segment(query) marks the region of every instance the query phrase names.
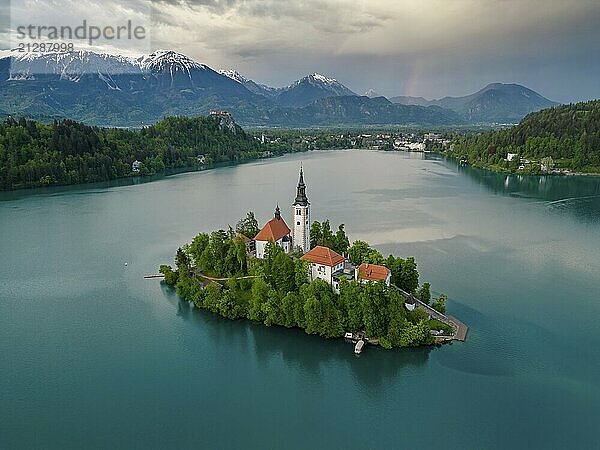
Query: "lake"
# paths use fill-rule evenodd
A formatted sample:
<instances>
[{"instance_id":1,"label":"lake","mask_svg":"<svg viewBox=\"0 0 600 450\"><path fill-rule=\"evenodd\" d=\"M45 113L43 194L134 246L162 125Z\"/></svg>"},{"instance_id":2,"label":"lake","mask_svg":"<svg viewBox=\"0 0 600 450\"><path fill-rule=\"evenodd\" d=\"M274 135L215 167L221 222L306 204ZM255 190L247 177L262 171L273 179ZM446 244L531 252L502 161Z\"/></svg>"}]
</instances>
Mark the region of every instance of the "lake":
<instances>
[{"instance_id":1,"label":"lake","mask_svg":"<svg viewBox=\"0 0 600 450\"><path fill-rule=\"evenodd\" d=\"M600 415L600 301L600 177L523 177L485 173L436 158L390 152L348 150L307 153L162 178L149 183L82 186L0 194L0 448L69 448L344 449L425 448L449 449L562 448L598 448L597 426ZM277 202L289 224L300 162L304 169L313 220L330 219L334 227L343 222L351 240L368 240L383 253L416 257L422 281L430 281L434 294L448 294L447 311L470 326L467 341L437 348L385 350L369 347L358 357L344 340L325 340L299 331L228 320L190 307L157 280L142 279L163 263L172 264L175 250L199 232L232 225L249 210L254 210L261 224L271 217Z\"/></svg>"}]
</instances>

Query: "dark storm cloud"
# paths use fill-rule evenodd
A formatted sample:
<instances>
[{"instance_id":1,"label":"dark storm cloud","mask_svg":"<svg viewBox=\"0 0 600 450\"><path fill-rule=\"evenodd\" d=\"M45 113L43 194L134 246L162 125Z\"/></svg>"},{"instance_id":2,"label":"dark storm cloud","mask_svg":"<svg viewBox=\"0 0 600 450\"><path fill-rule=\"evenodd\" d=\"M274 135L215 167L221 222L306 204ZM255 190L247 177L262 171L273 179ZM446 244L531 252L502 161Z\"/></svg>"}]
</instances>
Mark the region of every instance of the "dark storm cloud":
<instances>
[{"instance_id":1,"label":"dark storm cloud","mask_svg":"<svg viewBox=\"0 0 600 450\"><path fill-rule=\"evenodd\" d=\"M387 95L422 95L428 97L465 94L490 82L499 81L525 84L556 100L567 101L600 96L600 82L596 74L600 72L600 0L318 0L157 0L152 3L154 26L152 32L155 47L175 49L214 67L235 68L259 81L277 85L285 84L309 72L320 71L336 77L358 93L370 88ZM36 9L48 8L48 15L60 15L63 9L78 6L78 1L36 0ZM107 15L144 0L107 0L101 3Z\"/></svg>"}]
</instances>

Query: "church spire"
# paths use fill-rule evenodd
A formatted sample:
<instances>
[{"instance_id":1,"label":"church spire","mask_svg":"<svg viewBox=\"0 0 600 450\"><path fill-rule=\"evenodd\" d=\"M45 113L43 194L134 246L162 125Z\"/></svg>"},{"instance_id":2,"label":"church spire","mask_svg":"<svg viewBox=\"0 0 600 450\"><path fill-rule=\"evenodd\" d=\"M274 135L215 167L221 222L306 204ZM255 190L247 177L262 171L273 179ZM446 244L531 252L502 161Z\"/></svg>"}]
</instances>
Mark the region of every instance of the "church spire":
<instances>
[{"instance_id":1,"label":"church spire","mask_svg":"<svg viewBox=\"0 0 600 450\"><path fill-rule=\"evenodd\" d=\"M281 218L280 209L278 203L276 206L275 213L274 215L275 219L280 220Z\"/></svg>"},{"instance_id":2,"label":"church spire","mask_svg":"<svg viewBox=\"0 0 600 450\"><path fill-rule=\"evenodd\" d=\"M297 195L295 199L294 205L298 205L305 206L309 204L308 199L306 195L306 187L303 176L303 169L301 164L299 180L297 188Z\"/></svg>"}]
</instances>

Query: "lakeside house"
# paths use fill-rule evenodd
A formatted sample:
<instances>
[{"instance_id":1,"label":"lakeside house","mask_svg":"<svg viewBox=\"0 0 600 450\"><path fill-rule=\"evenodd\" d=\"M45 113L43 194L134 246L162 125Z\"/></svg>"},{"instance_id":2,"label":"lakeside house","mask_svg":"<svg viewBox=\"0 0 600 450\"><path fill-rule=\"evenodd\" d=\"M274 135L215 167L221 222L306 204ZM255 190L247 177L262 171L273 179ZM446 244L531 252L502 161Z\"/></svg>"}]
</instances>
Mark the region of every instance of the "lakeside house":
<instances>
[{"instance_id":1,"label":"lakeside house","mask_svg":"<svg viewBox=\"0 0 600 450\"><path fill-rule=\"evenodd\" d=\"M301 259L310 262L309 278L311 282L317 279L322 279L332 286L335 291L339 293L339 281L342 276L353 277L354 271L345 273L345 268L349 269L346 258L328 247L320 246L316 246L303 255Z\"/></svg>"},{"instance_id":2,"label":"lakeside house","mask_svg":"<svg viewBox=\"0 0 600 450\"><path fill-rule=\"evenodd\" d=\"M370 282L374 282L383 281L389 288L391 281L391 271L387 267L379 265L366 263L361 263L363 264L359 265L355 272L356 276L356 280L363 284Z\"/></svg>"}]
</instances>

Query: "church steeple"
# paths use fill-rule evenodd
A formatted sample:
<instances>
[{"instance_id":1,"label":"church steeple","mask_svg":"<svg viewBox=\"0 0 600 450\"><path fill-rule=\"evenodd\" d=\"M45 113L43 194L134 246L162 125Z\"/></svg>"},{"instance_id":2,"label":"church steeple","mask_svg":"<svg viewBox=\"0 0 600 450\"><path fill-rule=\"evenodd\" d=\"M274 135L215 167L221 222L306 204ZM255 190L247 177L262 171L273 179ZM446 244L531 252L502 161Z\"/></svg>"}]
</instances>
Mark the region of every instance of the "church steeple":
<instances>
[{"instance_id":1,"label":"church steeple","mask_svg":"<svg viewBox=\"0 0 600 450\"><path fill-rule=\"evenodd\" d=\"M301 165L299 179L297 187L297 194L293 206L293 219L292 238L294 248L300 248L303 252L307 252L310 248L310 235L309 231L310 227L310 204L306 195L306 186L304 180L303 169Z\"/></svg>"},{"instance_id":2,"label":"church steeple","mask_svg":"<svg viewBox=\"0 0 600 450\"><path fill-rule=\"evenodd\" d=\"M275 219L280 220L281 218L280 209L278 203L276 206L275 213L274 215Z\"/></svg>"},{"instance_id":3,"label":"church steeple","mask_svg":"<svg viewBox=\"0 0 600 450\"><path fill-rule=\"evenodd\" d=\"M297 187L297 193L294 204L296 206L306 206L309 204L308 199L306 195L306 186L304 182L303 173L303 169L301 165L300 172L299 181Z\"/></svg>"}]
</instances>

